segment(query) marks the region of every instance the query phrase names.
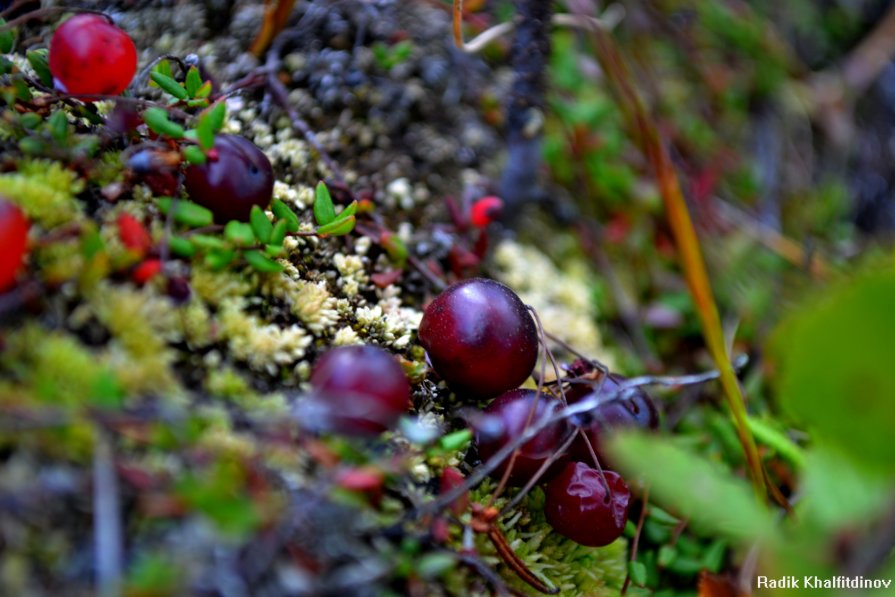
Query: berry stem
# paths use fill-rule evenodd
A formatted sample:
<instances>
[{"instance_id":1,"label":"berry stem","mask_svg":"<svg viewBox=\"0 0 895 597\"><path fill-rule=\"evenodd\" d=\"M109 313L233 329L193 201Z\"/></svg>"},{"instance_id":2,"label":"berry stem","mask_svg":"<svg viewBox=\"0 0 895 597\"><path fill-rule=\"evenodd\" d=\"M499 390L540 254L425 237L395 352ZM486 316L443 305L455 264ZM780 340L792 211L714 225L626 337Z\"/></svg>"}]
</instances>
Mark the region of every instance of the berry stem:
<instances>
[{"instance_id":1,"label":"berry stem","mask_svg":"<svg viewBox=\"0 0 895 597\"><path fill-rule=\"evenodd\" d=\"M572 443L580 430L572 433L568 437L550 457L544 461L538 470L529 480L513 497L501 510L501 516L505 515L520 503L531 490L541 479L548 469L559 459Z\"/></svg>"},{"instance_id":2,"label":"berry stem","mask_svg":"<svg viewBox=\"0 0 895 597\"><path fill-rule=\"evenodd\" d=\"M517 555L507 541L504 535L493 522L487 534L492 543L501 557L514 572L523 580L541 593L552 595L559 593L559 587L550 587L538 578Z\"/></svg>"}]
</instances>

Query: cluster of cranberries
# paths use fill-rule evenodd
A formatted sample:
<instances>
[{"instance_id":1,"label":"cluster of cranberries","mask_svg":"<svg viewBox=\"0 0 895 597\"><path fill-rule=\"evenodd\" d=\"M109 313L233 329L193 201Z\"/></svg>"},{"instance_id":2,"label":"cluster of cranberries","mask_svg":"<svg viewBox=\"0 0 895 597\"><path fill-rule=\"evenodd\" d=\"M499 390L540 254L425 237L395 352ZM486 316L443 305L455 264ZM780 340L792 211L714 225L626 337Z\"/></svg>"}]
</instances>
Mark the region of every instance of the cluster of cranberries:
<instances>
[{"instance_id":1,"label":"cluster of cranberries","mask_svg":"<svg viewBox=\"0 0 895 597\"><path fill-rule=\"evenodd\" d=\"M481 459L485 462L520 435L535 421L545 418L561 406L560 401L546 394L517 387L531 375L537 359L538 335L534 321L527 308L511 289L493 280L476 278L454 284L441 293L426 309L419 330L419 338L434 369L458 395L474 398L496 397L484 410L485 417L476 426L476 441ZM547 520L557 532L583 545L600 546L609 544L620 536L626 523L631 494L624 480L616 472L595 469L584 462L593 462L592 447L601 462L607 462L602 447L606 434L616 428L626 426L654 428L659 422L653 401L642 390L621 398L616 395L623 378L613 375L602 380L602 384L571 384L565 394L570 403L596 397L599 405L574 425L562 419L541 430L496 468L493 475L517 486L524 485L536 476L545 481L545 513ZM577 361L568 373L576 380L594 372L593 367ZM573 433L577 434L567 453L557 454Z\"/></svg>"},{"instance_id":2,"label":"cluster of cranberries","mask_svg":"<svg viewBox=\"0 0 895 597\"><path fill-rule=\"evenodd\" d=\"M50 43L49 66L57 88L87 101L91 100L92 96L121 94L131 83L137 68L137 55L135 46L128 34L116 26L108 18L95 14L80 14L70 18L56 29ZM190 165L185 172L184 185L191 199L211 210L216 221L223 224L231 220L247 220L254 204L264 208L269 204L272 194L274 177L270 162L261 150L245 138L234 135L218 135L204 165ZM169 173L147 173L147 182L154 181L162 194L175 194L178 184L175 177Z\"/></svg>"}]
</instances>

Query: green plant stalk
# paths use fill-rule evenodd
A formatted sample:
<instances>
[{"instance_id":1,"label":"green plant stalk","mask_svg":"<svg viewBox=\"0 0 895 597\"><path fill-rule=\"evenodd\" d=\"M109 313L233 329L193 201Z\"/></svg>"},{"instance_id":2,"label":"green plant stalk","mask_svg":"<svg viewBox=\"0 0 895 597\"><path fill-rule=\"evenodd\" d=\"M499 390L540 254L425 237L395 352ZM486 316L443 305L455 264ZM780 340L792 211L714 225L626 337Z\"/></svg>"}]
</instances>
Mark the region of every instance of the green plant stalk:
<instances>
[{"instance_id":1,"label":"green plant stalk","mask_svg":"<svg viewBox=\"0 0 895 597\"><path fill-rule=\"evenodd\" d=\"M776 451L782 457L788 460L794 465L799 468L803 468L805 464L806 456L803 449L779 431L762 421L750 416L747 420L748 425L754 436L759 442L764 444Z\"/></svg>"},{"instance_id":2,"label":"green plant stalk","mask_svg":"<svg viewBox=\"0 0 895 597\"><path fill-rule=\"evenodd\" d=\"M748 421L744 397L725 344L721 322L697 236L671 160L655 126L647 114L638 94L631 83L631 78L611 37L598 27L591 27L596 50L596 56L605 74L619 107L636 137L636 141L652 166L681 260L685 277L698 314L706 344L720 374L721 384L736 427L737 434L744 451L752 483L760 500L764 501L767 496L764 471Z\"/></svg>"}]
</instances>

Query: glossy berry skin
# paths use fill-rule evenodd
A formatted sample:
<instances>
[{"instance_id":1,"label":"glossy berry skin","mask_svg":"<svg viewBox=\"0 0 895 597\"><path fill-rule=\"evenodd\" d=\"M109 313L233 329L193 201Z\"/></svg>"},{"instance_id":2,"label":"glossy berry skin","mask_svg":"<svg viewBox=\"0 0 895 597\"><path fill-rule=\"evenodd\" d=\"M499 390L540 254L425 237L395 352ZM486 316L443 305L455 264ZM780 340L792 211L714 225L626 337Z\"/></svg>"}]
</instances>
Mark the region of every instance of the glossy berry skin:
<instances>
[{"instance_id":1,"label":"glossy berry skin","mask_svg":"<svg viewBox=\"0 0 895 597\"><path fill-rule=\"evenodd\" d=\"M494 400L483 410L484 414L495 418L496 425L490 426L487 432L481 426L476 430L475 438L480 458L484 463L511 440L522 434L529 425L529 415L531 423L547 416L561 404L557 401L541 395L539 399L536 391L525 389L517 389L505 393ZM543 463L558 450L569 431L569 427L563 420L542 430L530 440L522 445L514 462L508 481L509 485L520 486L528 482L538 471ZM491 473L493 477L501 479L509 463L509 457ZM548 471L544 478L549 478L550 474L560 470L566 458L562 455Z\"/></svg>"},{"instance_id":2,"label":"glossy berry skin","mask_svg":"<svg viewBox=\"0 0 895 597\"><path fill-rule=\"evenodd\" d=\"M618 374L610 374L602 384L598 395L606 399L597 408L586 415L586 422L582 427L601 462L605 464L610 462L603 448L604 439L615 429L624 428L656 429L660 420L655 404L646 392L638 388L629 393L622 399L618 398L610 399L626 379ZM579 436L574 441L570 449L572 458L589 464L593 463L593 458L585 441ZM580 385L565 393L569 404L592 398L594 394L590 386Z\"/></svg>"},{"instance_id":3,"label":"glossy berry skin","mask_svg":"<svg viewBox=\"0 0 895 597\"><path fill-rule=\"evenodd\" d=\"M122 30L103 17L95 14L80 14L70 18L57 28L50 42L49 57L49 67L58 89L73 95L118 95L126 89L132 80L137 68L137 53L132 39Z\"/></svg>"},{"instance_id":4,"label":"glossy berry skin","mask_svg":"<svg viewBox=\"0 0 895 597\"><path fill-rule=\"evenodd\" d=\"M206 163L202 165L190 165L186 170L184 185L191 199L212 211L216 222L223 224L231 220L247 221L253 205L266 208L272 197L274 179L272 167L269 160L261 150L246 138L236 135L217 135L213 148Z\"/></svg>"},{"instance_id":5,"label":"glossy berry skin","mask_svg":"<svg viewBox=\"0 0 895 597\"><path fill-rule=\"evenodd\" d=\"M518 296L506 286L490 279L474 278L453 284L436 297L426 309L420 324L418 335L434 369L456 392L471 398L496 396L519 386L531 374L537 358L538 348L537 331L532 317Z\"/></svg>"},{"instance_id":6,"label":"glossy berry skin","mask_svg":"<svg viewBox=\"0 0 895 597\"><path fill-rule=\"evenodd\" d=\"M484 228L500 217L504 205L502 200L495 196L486 196L474 202L471 207L470 214L470 222L474 228Z\"/></svg>"},{"instance_id":7,"label":"glossy berry skin","mask_svg":"<svg viewBox=\"0 0 895 597\"><path fill-rule=\"evenodd\" d=\"M631 497L630 490L619 474L605 469L603 474L611 491L609 495L598 471L580 462L569 462L556 477L546 484L544 509L546 520L557 532L581 545L595 547L608 545L620 537L626 524Z\"/></svg>"},{"instance_id":8,"label":"glossy berry skin","mask_svg":"<svg viewBox=\"0 0 895 597\"><path fill-rule=\"evenodd\" d=\"M4 199L0 199L0 291L5 291L14 285L18 273L21 267L27 248L27 238L29 227L29 222L18 206Z\"/></svg>"},{"instance_id":9,"label":"glossy berry skin","mask_svg":"<svg viewBox=\"0 0 895 597\"><path fill-rule=\"evenodd\" d=\"M389 429L411 406L410 385L399 363L391 354L380 348L368 345L335 347L320 357L316 363L310 379L313 392L310 400L316 401L316 414L323 419L318 426L325 429L351 435L373 435Z\"/></svg>"}]
</instances>

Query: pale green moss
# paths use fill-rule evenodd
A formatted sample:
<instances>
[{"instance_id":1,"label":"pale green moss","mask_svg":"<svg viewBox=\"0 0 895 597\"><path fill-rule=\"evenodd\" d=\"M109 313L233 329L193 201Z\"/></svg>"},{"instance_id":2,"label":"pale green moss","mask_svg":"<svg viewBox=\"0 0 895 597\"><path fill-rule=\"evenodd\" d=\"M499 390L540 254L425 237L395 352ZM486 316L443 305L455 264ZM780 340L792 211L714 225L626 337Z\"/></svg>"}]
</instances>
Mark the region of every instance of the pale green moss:
<instances>
[{"instance_id":1,"label":"pale green moss","mask_svg":"<svg viewBox=\"0 0 895 597\"><path fill-rule=\"evenodd\" d=\"M623 538L606 547L596 548L582 546L558 534L547 524L543 512L543 492L537 487L530 493L512 516L501 521L501 529L515 552L527 565L532 572L561 589L561 594L571 596L608 597L618 595L625 578L627 566L626 561L627 545ZM486 562L496 566L507 583L523 592L531 589L520 579L502 562L489 540L483 535L477 537L476 546ZM470 494L470 498L480 503L487 503L495 486L494 482L487 480ZM493 504L500 509L507 501L507 497L501 497Z\"/></svg>"},{"instance_id":2,"label":"pale green moss","mask_svg":"<svg viewBox=\"0 0 895 597\"><path fill-rule=\"evenodd\" d=\"M36 324L30 324L5 336L5 348L0 354L0 365L20 383L26 395L38 400L66 407L75 407L89 404L94 397L96 379L104 372L95 353L85 347L75 338L63 332L50 331Z\"/></svg>"},{"instance_id":3,"label":"pale green moss","mask_svg":"<svg viewBox=\"0 0 895 597\"><path fill-rule=\"evenodd\" d=\"M229 300L221 305L218 318L223 336L228 339L228 345L233 357L245 362L253 369L266 372L272 375L276 374L282 365L294 365L303 356L312 339L299 325L281 326L270 324L264 324L258 317L245 313L242 308L242 300Z\"/></svg>"},{"instance_id":4,"label":"pale green moss","mask_svg":"<svg viewBox=\"0 0 895 597\"><path fill-rule=\"evenodd\" d=\"M18 171L0 175L0 195L8 198L19 205L31 220L49 228L76 220L82 216L82 207L74 197L84 189L84 182L78 178L76 173L57 162L46 160L21 160L18 165Z\"/></svg>"}]
</instances>

